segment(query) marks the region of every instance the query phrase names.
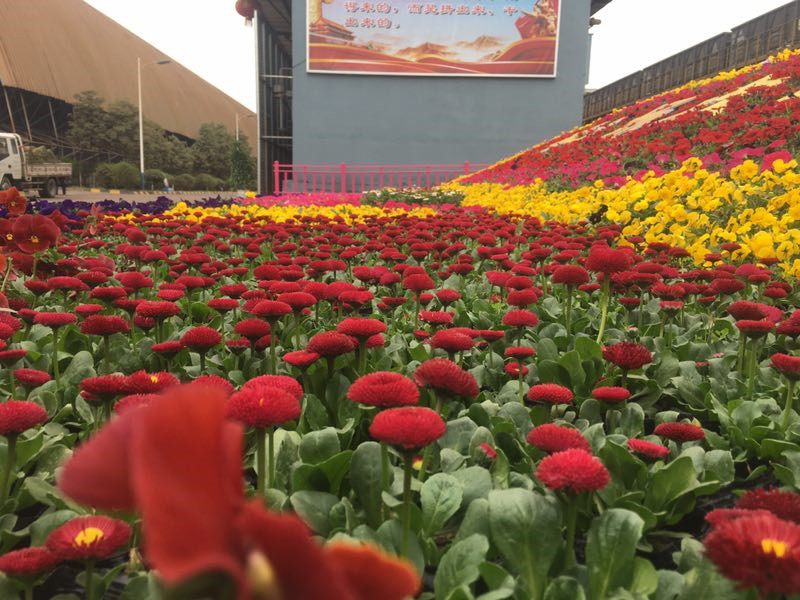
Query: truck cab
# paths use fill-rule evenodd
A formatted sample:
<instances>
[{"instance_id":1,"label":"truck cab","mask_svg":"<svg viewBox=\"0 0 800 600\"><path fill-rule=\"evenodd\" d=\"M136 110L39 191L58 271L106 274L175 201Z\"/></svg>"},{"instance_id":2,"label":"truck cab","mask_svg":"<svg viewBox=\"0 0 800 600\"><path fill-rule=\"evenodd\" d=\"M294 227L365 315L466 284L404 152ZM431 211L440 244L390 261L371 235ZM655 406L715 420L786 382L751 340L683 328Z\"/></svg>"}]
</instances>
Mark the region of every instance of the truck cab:
<instances>
[{"instance_id":1,"label":"truck cab","mask_svg":"<svg viewBox=\"0 0 800 600\"><path fill-rule=\"evenodd\" d=\"M26 154L21 137L17 134L0 132L0 191L15 186L20 189L27 190L33 190L35 194L45 198L50 198L56 195L60 186L65 189L71 178L72 172L72 163L44 162L31 162Z\"/></svg>"}]
</instances>

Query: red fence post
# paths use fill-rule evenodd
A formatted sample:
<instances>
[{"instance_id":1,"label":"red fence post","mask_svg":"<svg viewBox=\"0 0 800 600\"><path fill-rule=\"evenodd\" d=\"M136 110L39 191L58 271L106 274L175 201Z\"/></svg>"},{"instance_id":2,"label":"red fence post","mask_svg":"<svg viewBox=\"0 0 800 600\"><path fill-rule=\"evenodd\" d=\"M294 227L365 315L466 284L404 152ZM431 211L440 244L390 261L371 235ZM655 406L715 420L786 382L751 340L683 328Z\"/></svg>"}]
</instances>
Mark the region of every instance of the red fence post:
<instances>
[{"instance_id":1,"label":"red fence post","mask_svg":"<svg viewBox=\"0 0 800 600\"><path fill-rule=\"evenodd\" d=\"M276 195L280 195L280 165L278 161L274 161L273 169L274 171L274 184L275 188L274 192Z\"/></svg>"},{"instance_id":2,"label":"red fence post","mask_svg":"<svg viewBox=\"0 0 800 600\"><path fill-rule=\"evenodd\" d=\"M464 173L465 175L469 174L469 161L465 161L464 166Z\"/></svg>"},{"instance_id":3,"label":"red fence post","mask_svg":"<svg viewBox=\"0 0 800 600\"><path fill-rule=\"evenodd\" d=\"M346 163L342 162L340 166L341 188L341 192L345 194L346 188L346 182L347 170Z\"/></svg>"}]
</instances>

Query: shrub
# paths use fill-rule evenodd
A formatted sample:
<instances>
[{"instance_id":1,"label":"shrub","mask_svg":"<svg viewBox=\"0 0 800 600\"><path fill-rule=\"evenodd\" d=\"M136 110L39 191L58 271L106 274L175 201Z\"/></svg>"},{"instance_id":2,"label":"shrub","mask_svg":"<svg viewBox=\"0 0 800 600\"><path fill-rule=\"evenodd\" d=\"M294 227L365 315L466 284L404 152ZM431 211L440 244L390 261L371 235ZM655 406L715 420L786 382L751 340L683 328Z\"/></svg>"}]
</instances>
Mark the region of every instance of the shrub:
<instances>
[{"instance_id":1,"label":"shrub","mask_svg":"<svg viewBox=\"0 0 800 600\"><path fill-rule=\"evenodd\" d=\"M140 174L138 168L133 164L125 162L115 163L111 168L112 178L112 186L121 189L139 189L140 185Z\"/></svg>"},{"instance_id":2,"label":"shrub","mask_svg":"<svg viewBox=\"0 0 800 600\"><path fill-rule=\"evenodd\" d=\"M172 182L174 190L179 190L184 191L191 190L195 189L195 179L193 175L187 174L181 174L174 177Z\"/></svg>"},{"instance_id":3,"label":"shrub","mask_svg":"<svg viewBox=\"0 0 800 600\"><path fill-rule=\"evenodd\" d=\"M220 185L224 187L225 182L223 180L208 174L203 173L195 176L195 185L194 189L204 191L216 191L220 189Z\"/></svg>"},{"instance_id":4,"label":"shrub","mask_svg":"<svg viewBox=\"0 0 800 600\"><path fill-rule=\"evenodd\" d=\"M169 178L168 175L159 169L145 169L145 187L148 189L162 190L164 186L164 177Z\"/></svg>"},{"instance_id":5,"label":"shrub","mask_svg":"<svg viewBox=\"0 0 800 600\"><path fill-rule=\"evenodd\" d=\"M99 187L110 188L113 184L113 179L112 164L106 163L101 163L96 168L94 172L95 185Z\"/></svg>"}]
</instances>

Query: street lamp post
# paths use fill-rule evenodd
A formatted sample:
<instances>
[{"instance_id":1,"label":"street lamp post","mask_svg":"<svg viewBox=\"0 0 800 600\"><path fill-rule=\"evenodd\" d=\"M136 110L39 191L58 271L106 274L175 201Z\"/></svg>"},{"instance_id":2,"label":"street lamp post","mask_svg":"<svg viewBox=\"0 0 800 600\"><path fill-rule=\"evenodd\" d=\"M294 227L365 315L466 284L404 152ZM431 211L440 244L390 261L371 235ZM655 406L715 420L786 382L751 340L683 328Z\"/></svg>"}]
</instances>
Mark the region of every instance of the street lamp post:
<instances>
[{"instance_id":1,"label":"street lamp post","mask_svg":"<svg viewBox=\"0 0 800 600\"><path fill-rule=\"evenodd\" d=\"M240 115L237 113L235 113L235 140L238 142L240 138L239 133L239 125ZM252 118L256 116L255 114L247 114L249 115L244 115L243 118Z\"/></svg>"},{"instance_id":2,"label":"street lamp post","mask_svg":"<svg viewBox=\"0 0 800 600\"><path fill-rule=\"evenodd\" d=\"M140 181L141 189L145 190L145 179L144 150L143 127L142 94L141 74L142 68L141 58L137 56L137 76L138 98L139 143L140 163ZM151 63L145 64L145 68L149 64L163 65L172 62L168 58Z\"/></svg>"}]
</instances>

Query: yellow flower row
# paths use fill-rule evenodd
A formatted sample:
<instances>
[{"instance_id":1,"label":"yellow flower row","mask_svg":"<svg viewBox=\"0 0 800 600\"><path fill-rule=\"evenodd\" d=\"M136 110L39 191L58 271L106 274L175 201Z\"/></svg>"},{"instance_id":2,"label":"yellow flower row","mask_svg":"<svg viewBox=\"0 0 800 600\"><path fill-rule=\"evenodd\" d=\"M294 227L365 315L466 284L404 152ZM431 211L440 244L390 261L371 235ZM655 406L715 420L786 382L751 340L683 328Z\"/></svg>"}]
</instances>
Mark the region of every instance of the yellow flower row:
<instances>
[{"instance_id":1,"label":"yellow flower row","mask_svg":"<svg viewBox=\"0 0 800 600\"><path fill-rule=\"evenodd\" d=\"M464 194L463 206L483 206L497 213L512 216L532 216L568 223L584 220L604 206L608 208L604 220L623 226L623 236L641 236L648 242L664 242L687 249L698 265L709 266L704 256L718 251L721 243L738 242L743 248L734 254L733 259L778 257L787 273L800 276L800 175L797 162L775 161L771 169L760 172L757 164L749 160L732 170L729 176L703 170L699 159L693 158L684 162L680 168L659 176L650 173L640 181L629 178L626 184L618 188L606 188L601 181L575 190L549 192L542 180L527 186L507 187L501 184L487 183L468 185L453 183L446 187Z\"/></svg>"}]
</instances>

